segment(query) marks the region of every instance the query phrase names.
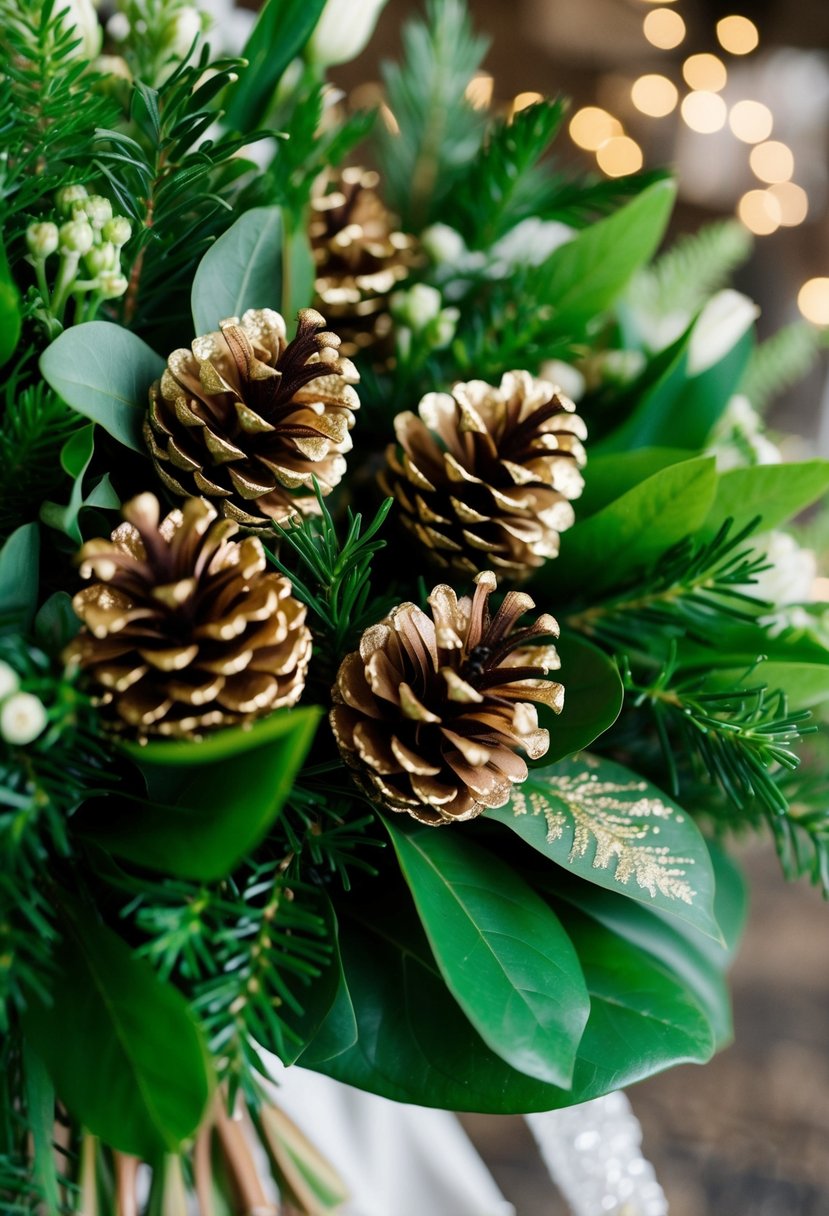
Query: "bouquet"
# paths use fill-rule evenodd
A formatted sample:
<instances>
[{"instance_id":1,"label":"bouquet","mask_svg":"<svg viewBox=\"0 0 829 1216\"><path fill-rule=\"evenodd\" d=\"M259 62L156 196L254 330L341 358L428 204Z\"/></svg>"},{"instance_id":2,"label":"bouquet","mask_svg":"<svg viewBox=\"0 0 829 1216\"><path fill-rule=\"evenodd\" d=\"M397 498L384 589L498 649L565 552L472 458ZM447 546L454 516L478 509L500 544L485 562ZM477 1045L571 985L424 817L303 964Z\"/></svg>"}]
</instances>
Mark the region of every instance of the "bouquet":
<instances>
[{"instance_id":1,"label":"bouquet","mask_svg":"<svg viewBox=\"0 0 829 1216\"><path fill-rule=\"evenodd\" d=\"M680 1062L707 1060L731 1035L726 972L744 917L742 878L726 850L732 832L769 830L787 873L829 885L829 829L819 712L827 694L829 634L823 605L811 601L812 557L783 526L829 490L829 462L782 463L758 411L818 352L820 335L804 323L756 346L753 303L726 286L748 243L741 227L723 222L657 256L675 198L671 178L651 171L608 181L565 172L553 146L567 109L559 98L485 107L471 86L486 51L460 0L430 0L364 109L329 82L330 67L360 51L382 5L339 0L267 0L236 56L201 12L176 0L118 0L104 29L88 0L2 0L0 350L4 374L0 436L0 1014L3 1054L0 1183L4 1211L241 1212L264 1206L263 1170L295 1211L333 1212L343 1199L337 1176L280 1110L267 1056L405 1103L476 1112L544 1112L606 1094Z\"/></svg>"}]
</instances>

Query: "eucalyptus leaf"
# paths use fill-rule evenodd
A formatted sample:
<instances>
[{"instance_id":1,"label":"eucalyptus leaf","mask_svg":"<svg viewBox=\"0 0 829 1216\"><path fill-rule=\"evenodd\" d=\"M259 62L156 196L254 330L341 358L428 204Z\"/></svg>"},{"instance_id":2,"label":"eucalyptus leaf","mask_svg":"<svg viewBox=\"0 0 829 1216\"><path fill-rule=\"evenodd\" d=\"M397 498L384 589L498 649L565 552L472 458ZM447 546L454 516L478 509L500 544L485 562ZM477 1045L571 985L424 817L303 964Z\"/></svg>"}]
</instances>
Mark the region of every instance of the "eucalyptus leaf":
<instances>
[{"instance_id":1,"label":"eucalyptus leaf","mask_svg":"<svg viewBox=\"0 0 829 1216\"><path fill-rule=\"evenodd\" d=\"M79 522L80 511L85 507L96 506L108 509L119 508L120 502L111 485L108 474L104 474L85 496L83 492L83 481L94 452L94 424L78 429L66 442L61 451L61 464L68 476L74 480L68 504L63 506L47 501L41 505L40 516L43 522L67 535L75 544L80 545L83 539Z\"/></svg>"},{"instance_id":2,"label":"eucalyptus leaf","mask_svg":"<svg viewBox=\"0 0 829 1216\"><path fill-rule=\"evenodd\" d=\"M118 857L179 877L211 882L225 876L261 840L281 809L313 739L321 713L316 707L280 710L247 728L232 728L209 735L201 741L154 741L142 747L130 744L121 745L143 771L151 801L130 800L119 794L89 802L77 817L77 830Z\"/></svg>"},{"instance_id":3,"label":"eucalyptus leaf","mask_svg":"<svg viewBox=\"0 0 829 1216\"><path fill-rule=\"evenodd\" d=\"M45 380L65 402L82 415L97 423L118 441L136 452L145 453L141 432L150 386L164 371L164 361L138 336L121 326L110 322L93 321L66 329L42 354L39 366Z\"/></svg>"},{"instance_id":4,"label":"eucalyptus leaf","mask_svg":"<svg viewBox=\"0 0 829 1216\"><path fill-rule=\"evenodd\" d=\"M219 321L233 316L240 317L247 309L280 308L282 303L283 257L284 227L281 208L275 206L249 209L208 249L198 266L193 282L191 300L195 334L205 334L219 329Z\"/></svg>"},{"instance_id":5,"label":"eucalyptus leaf","mask_svg":"<svg viewBox=\"0 0 829 1216\"><path fill-rule=\"evenodd\" d=\"M829 460L812 460L798 463L773 464L732 469L720 475L715 499L704 525L704 534L713 536L728 518L733 519L735 530L739 530L760 515L761 521L758 530L764 532L778 527L821 498L829 491Z\"/></svg>"},{"instance_id":6,"label":"eucalyptus leaf","mask_svg":"<svg viewBox=\"0 0 829 1216\"><path fill-rule=\"evenodd\" d=\"M386 826L435 958L448 988L487 1046L518 1071L569 1089L578 1046L589 1013L589 999L577 958L555 915L509 866L458 833L438 832L426 827L403 831L387 821Z\"/></svg>"},{"instance_id":7,"label":"eucalyptus leaf","mask_svg":"<svg viewBox=\"0 0 829 1216\"><path fill-rule=\"evenodd\" d=\"M591 597L602 591L619 585L655 561L671 546L702 526L710 511L717 485L715 462L712 457L700 457L663 468L563 534L559 559L542 569L534 584L544 596L589 589Z\"/></svg>"},{"instance_id":8,"label":"eucalyptus leaf","mask_svg":"<svg viewBox=\"0 0 829 1216\"><path fill-rule=\"evenodd\" d=\"M26 523L12 532L0 549L0 618L10 616L19 621L23 628L28 628L34 618L37 603L39 580L40 536L37 523Z\"/></svg>"},{"instance_id":9,"label":"eucalyptus leaf","mask_svg":"<svg viewBox=\"0 0 829 1216\"><path fill-rule=\"evenodd\" d=\"M233 88L226 120L233 129L250 132L264 118L286 68L303 50L324 8L325 0L266 0L242 53L249 65Z\"/></svg>"},{"instance_id":10,"label":"eucalyptus leaf","mask_svg":"<svg viewBox=\"0 0 829 1216\"><path fill-rule=\"evenodd\" d=\"M486 817L505 825L538 852L583 879L689 922L699 931L721 941L713 910L715 883L709 855L702 836L690 817L660 790L620 764L595 756L583 755L531 773L526 782L515 788L511 802L503 808L487 810Z\"/></svg>"},{"instance_id":11,"label":"eucalyptus leaf","mask_svg":"<svg viewBox=\"0 0 829 1216\"><path fill-rule=\"evenodd\" d=\"M540 761L530 761L531 768L547 765L586 748L616 721L624 702L624 688L615 662L602 651L575 633L564 632L556 645L562 667L554 675L565 687L564 705L558 716L543 706L539 712L539 720L550 732L550 746L545 756Z\"/></svg>"},{"instance_id":12,"label":"eucalyptus leaf","mask_svg":"<svg viewBox=\"0 0 829 1216\"><path fill-rule=\"evenodd\" d=\"M78 905L61 902L61 926L63 933L51 986L52 1003L48 1007L32 996L23 1019L24 1035L47 1066L61 1100L80 1123L112 1147L153 1162L166 1153L176 1153L199 1126L213 1084L207 1052L200 1030L183 997L171 986L160 982L148 962L135 957L120 938Z\"/></svg>"},{"instance_id":13,"label":"eucalyptus leaf","mask_svg":"<svg viewBox=\"0 0 829 1216\"><path fill-rule=\"evenodd\" d=\"M554 302L556 328L569 333L582 331L590 321L613 304L638 268L650 259L662 239L674 202L676 191L673 182L662 180L648 187L609 217L598 221L583 229L573 239L562 245L539 267L536 273L544 282L545 297Z\"/></svg>"}]
</instances>

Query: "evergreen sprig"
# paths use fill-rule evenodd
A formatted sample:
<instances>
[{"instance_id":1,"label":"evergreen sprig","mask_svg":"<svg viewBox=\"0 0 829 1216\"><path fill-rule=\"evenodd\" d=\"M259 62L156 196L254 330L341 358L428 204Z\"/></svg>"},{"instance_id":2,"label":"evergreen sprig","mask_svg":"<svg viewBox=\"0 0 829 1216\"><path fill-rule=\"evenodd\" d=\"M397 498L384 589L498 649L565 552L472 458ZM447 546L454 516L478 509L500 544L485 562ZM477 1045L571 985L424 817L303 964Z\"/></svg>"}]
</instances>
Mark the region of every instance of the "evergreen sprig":
<instances>
[{"instance_id":1,"label":"evergreen sprig","mask_svg":"<svg viewBox=\"0 0 829 1216\"><path fill-rule=\"evenodd\" d=\"M713 293L728 283L734 271L749 257L752 247L752 238L743 225L732 219L710 224L693 234L681 237L649 267L639 272L628 291L629 301L648 316L657 318L679 312L690 316L705 304Z\"/></svg>"},{"instance_id":2,"label":"evergreen sprig","mask_svg":"<svg viewBox=\"0 0 829 1216\"><path fill-rule=\"evenodd\" d=\"M473 32L463 0L428 0L426 21L412 20L403 29L404 57L400 64L385 64L383 72L394 129L382 129L379 136L379 159L383 167L387 198L408 229L416 232L439 216L441 205L482 143L484 118L467 100L466 89L484 57L488 43Z\"/></svg>"},{"instance_id":3,"label":"evergreen sprig","mask_svg":"<svg viewBox=\"0 0 829 1216\"><path fill-rule=\"evenodd\" d=\"M775 398L802 379L811 371L827 344L826 331L805 322L795 322L782 328L759 345L753 352L739 389L748 397L755 409L762 412Z\"/></svg>"}]
</instances>

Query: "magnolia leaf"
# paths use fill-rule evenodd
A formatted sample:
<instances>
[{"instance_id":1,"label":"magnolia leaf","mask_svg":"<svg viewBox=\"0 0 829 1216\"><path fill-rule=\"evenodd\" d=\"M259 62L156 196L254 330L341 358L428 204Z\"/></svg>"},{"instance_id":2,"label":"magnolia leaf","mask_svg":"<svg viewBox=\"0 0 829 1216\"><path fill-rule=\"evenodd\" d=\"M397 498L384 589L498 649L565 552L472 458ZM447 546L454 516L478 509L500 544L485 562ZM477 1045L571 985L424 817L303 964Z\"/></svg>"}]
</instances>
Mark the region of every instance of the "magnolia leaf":
<instances>
[{"instance_id":1,"label":"magnolia leaf","mask_svg":"<svg viewBox=\"0 0 829 1216\"><path fill-rule=\"evenodd\" d=\"M720 475L715 499L704 525L704 535L713 536L728 518L732 518L735 532L749 524L757 516L762 517L758 531L768 531L786 522L826 494L829 489L829 460L813 460L797 463L763 465L729 470Z\"/></svg>"},{"instance_id":2,"label":"magnolia leaf","mask_svg":"<svg viewBox=\"0 0 829 1216\"><path fill-rule=\"evenodd\" d=\"M40 358L40 371L46 381L64 401L79 413L97 423L123 445L137 452L146 453L141 431L150 387L164 369L164 361L135 334L121 326L110 322L93 321L66 329L46 350Z\"/></svg>"},{"instance_id":3,"label":"magnolia leaf","mask_svg":"<svg viewBox=\"0 0 829 1216\"><path fill-rule=\"evenodd\" d=\"M614 724L621 710L624 699L624 688L615 662L601 650L574 633L564 633L556 645L562 667L555 674L564 686L565 692L563 708L558 715L542 706L539 712L539 720L550 732L550 747L540 761L530 761L530 767L545 766L584 749Z\"/></svg>"},{"instance_id":4,"label":"magnolia leaf","mask_svg":"<svg viewBox=\"0 0 829 1216\"><path fill-rule=\"evenodd\" d=\"M578 959L553 912L509 866L458 833L437 832L428 827L405 831L385 822L436 961L451 993L486 1044L516 1070L569 1089L577 1050L589 1011L589 1001Z\"/></svg>"},{"instance_id":5,"label":"magnolia leaf","mask_svg":"<svg viewBox=\"0 0 829 1216\"><path fill-rule=\"evenodd\" d=\"M505 825L550 860L591 882L690 922L698 931L722 940L713 912L714 876L704 840L690 817L664 794L635 773L614 762L586 754L534 772L515 790L508 806L486 812L486 816Z\"/></svg>"},{"instance_id":6,"label":"magnolia leaf","mask_svg":"<svg viewBox=\"0 0 829 1216\"><path fill-rule=\"evenodd\" d=\"M354 1009L346 980L341 957L338 948L334 961L338 971L338 984L334 999L326 1015L315 1034L297 1060L302 1066L312 1069L317 1065L353 1047L357 1040L357 1027Z\"/></svg>"},{"instance_id":7,"label":"magnolia leaf","mask_svg":"<svg viewBox=\"0 0 829 1216\"><path fill-rule=\"evenodd\" d=\"M177 1153L199 1126L212 1086L209 1059L201 1031L183 996L173 987L160 981L147 961L135 957L120 938L82 907L61 903L62 936L51 981L51 1005L47 1007L33 996L23 1017L23 1032L47 1066L58 1094L78 1122L113 1148L152 1161L167 1153Z\"/></svg>"},{"instance_id":8,"label":"magnolia leaf","mask_svg":"<svg viewBox=\"0 0 829 1216\"><path fill-rule=\"evenodd\" d=\"M280 1050L276 1051L276 1044L269 1044L285 1065L296 1063L309 1044L316 1039L339 997L344 978L338 945L338 924L332 902L319 887L315 891L314 905L326 923L325 940L331 948L327 962L318 965L321 973L305 985L296 985L293 991L302 1012L298 1012L285 1001L280 1009L280 1019L293 1034L284 1035Z\"/></svg>"},{"instance_id":9,"label":"magnolia leaf","mask_svg":"<svg viewBox=\"0 0 829 1216\"><path fill-rule=\"evenodd\" d=\"M218 330L220 321L232 317L241 317L247 309L282 308L283 252L284 228L281 208L274 206L249 209L207 250L196 271L191 292L191 303L195 333L199 335Z\"/></svg>"}]
</instances>

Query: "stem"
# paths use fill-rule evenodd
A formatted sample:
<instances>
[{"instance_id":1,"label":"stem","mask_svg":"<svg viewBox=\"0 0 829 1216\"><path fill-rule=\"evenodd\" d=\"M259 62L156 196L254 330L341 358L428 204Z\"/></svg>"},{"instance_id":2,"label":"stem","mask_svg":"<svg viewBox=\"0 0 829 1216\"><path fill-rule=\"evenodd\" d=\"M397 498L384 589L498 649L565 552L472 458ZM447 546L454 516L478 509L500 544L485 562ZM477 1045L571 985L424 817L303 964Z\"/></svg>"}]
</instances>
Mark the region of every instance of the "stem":
<instances>
[{"instance_id":1,"label":"stem","mask_svg":"<svg viewBox=\"0 0 829 1216\"><path fill-rule=\"evenodd\" d=\"M81 1148L80 1185L80 1204L79 1213L83 1216L99 1216L97 1197L97 1160L98 1138L87 1132L83 1132Z\"/></svg>"},{"instance_id":2,"label":"stem","mask_svg":"<svg viewBox=\"0 0 829 1216\"><path fill-rule=\"evenodd\" d=\"M113 1153L116 1182L116 1216L138 1216L138 1208L136 1190L136 1181L139 1162L137 1158L117 1151Z\"/></svg>"},{"instance_id":3,"label":"stem","mask_svg":"<svg viewBox=\"0 0 829 1216\"><path fill-rule=\"evenodd\" d=\"M215 1209L213 1201L213 1179L211 1155L211 1146L213 1127L210 1123L205 1123L199 1132L195 1143L193 1157L193 1174L198 1208L200 1216L215 1216Z\"/></svg>"},{"instance_id":4,"label":"stem","mask_svg":"<svg viewBox=\"0 0 829 1216\"><path fill-rule=\"evenodd\" d=\"M215 1103L215 1125L228 1166L238 1192L241 1205L240 1211L247 1216L278 1216L278 1210L269 1200L264 1190L248 1143L239 1120L228 1115L220 1095Z\"/></svg>"}]
</instances>

